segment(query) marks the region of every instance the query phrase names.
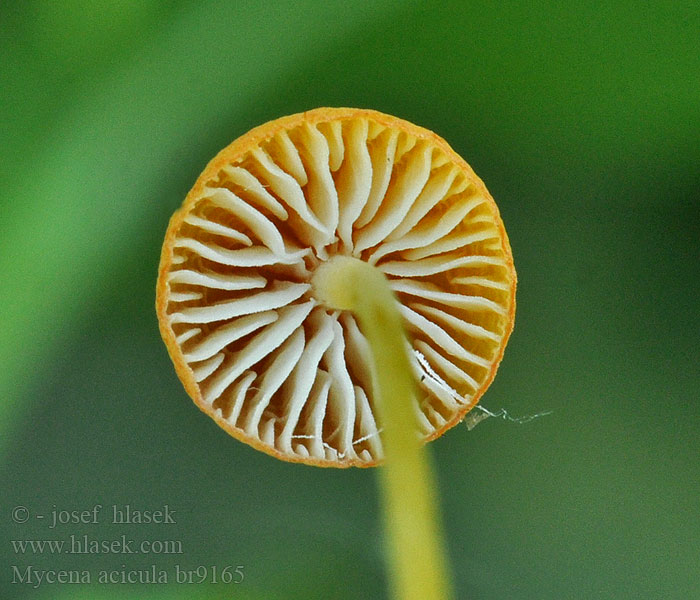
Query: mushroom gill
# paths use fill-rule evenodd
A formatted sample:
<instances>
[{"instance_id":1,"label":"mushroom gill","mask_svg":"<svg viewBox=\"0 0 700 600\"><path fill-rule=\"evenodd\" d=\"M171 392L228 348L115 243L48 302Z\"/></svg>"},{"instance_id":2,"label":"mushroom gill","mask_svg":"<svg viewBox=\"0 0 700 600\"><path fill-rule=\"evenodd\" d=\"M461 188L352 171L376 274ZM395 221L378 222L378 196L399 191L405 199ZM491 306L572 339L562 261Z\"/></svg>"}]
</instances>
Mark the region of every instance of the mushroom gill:
<instances>
[{"instance_id":1,"label":"mushroom gill","mask_svg":"<svg viewBox=\"0 0 700 600\"><path fill-rule=\"evenodd\" d=\"M375 415L371 355L366 338L352 313L326 303L316 292L314 277L320 267L337 255L365 261L385 274L397 299L411 348L409 353L419 393L414 406L423 438L430 441L459 422L492 381L513 325L516 279L509 243L495 203L473 170L438 135L402 120L370 110L322 108L273 121L250 131L219 153L206 168L169 224L161 257L156 304L162 334L181 381L196 404L231 435L281 459L325 466L373 466L383 458L379 423Z\"/></svg>"}]
</instances>

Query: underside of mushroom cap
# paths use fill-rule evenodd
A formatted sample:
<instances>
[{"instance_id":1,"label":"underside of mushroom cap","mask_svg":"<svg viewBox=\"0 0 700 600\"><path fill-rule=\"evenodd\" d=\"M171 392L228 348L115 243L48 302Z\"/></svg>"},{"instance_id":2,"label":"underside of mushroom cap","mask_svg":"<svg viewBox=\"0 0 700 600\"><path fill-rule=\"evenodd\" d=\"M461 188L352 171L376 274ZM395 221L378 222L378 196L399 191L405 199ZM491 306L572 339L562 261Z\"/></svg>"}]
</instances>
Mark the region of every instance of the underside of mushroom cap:
<instances>
[{"instance_id":1,"label":"underside of mushroom cap","mask_svg":"<svg viewBox=\"0 0 700 600\"><path fill-rule=\"evenodd\" d=\"M329 305L316 295L312 280L317 270L334 257L345 256L368 262L385 274L399 304L410 346L408 350L419 392L414 407L422 436L430 441L460 421L491 383L513 326L516 279L509 243L494 200L468 165L438 135L400 119L370 110L322 108L272 121L249 132L220 152L207 166L171 220L161 254L156 303L161 333L180 378L195 403L231 435L281 459L324 466L372 466L382 461L381 425L375 416L371 353L365 336L352 313Z\"/></svg>"}]
</instances>

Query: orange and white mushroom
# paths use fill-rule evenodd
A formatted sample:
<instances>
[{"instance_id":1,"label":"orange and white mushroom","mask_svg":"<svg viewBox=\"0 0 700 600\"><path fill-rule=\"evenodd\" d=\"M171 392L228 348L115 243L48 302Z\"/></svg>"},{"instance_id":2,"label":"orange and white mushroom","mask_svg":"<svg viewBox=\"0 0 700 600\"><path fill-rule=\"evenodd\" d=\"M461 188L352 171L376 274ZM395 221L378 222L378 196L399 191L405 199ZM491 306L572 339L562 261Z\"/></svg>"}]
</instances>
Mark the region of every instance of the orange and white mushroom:
<instances>
[{"instance_id":1,"label":"orange and white mushroom","mask_svg":"<svg viewBox=\"0 0 700 600\"><path fill-rule=\"evenodd\" d=\"M371 351L353 313L328 304L315 286L315 278L336 256L365 261L384 273L397 299L410 345L409 354L419 392L414 407L422 437L430 441L459 422L478 400L495 375L514 322L516 277L508 239L493 199L469 166L435 133L394 117L370 110L322 108L275 120L252 130L228 146L209 163L170 222L163 247L158 277L156 305L161 332L180 379L196 404L231 435L281 459L324 466L373 466L382 460L381 426L376 418Z\"/></svg>"}]
</instances>

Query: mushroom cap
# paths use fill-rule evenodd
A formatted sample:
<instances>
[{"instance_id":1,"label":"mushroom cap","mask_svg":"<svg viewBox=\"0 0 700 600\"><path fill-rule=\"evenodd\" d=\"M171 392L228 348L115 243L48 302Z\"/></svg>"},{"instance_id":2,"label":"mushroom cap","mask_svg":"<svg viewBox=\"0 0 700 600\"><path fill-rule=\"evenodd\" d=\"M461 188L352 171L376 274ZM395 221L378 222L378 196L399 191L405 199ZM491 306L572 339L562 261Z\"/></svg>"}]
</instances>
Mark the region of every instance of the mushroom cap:
<instances>
[{"instance_id":1,"label":"mushroom cap","mask_svg":"<svg viewBox=\"0 0 700 600\"><path fill-rule=\"evenodd\" d=\"M353 313L329 306L315 295L312 279L317 268L334 256L345 255L369 262L385 274L400 306L418 393L413 403L421 436L428 442L460 422L491 384L514 324L516 276L509 242L495 201L467 163L437 134L406 121L372 110L345 108L321 108L277 119L251 130L225 148L208 164L169 223L162 250L156 293L156 307L161 334L184 387L197 406L233 436L279 459L322 466L374 466L382 461L381 425L375 416L371 352Z\"/></svg>"}]
</instances>

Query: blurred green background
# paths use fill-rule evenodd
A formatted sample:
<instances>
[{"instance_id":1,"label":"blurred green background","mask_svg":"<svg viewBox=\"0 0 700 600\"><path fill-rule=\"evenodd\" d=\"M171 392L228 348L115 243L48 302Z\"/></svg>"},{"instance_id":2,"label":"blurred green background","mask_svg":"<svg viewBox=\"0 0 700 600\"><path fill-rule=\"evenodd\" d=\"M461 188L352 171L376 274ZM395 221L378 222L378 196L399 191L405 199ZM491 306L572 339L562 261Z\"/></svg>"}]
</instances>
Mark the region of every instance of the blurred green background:
<instances>
[{"instance_id":1,"label":"blurred green background","mask_svg":"<svg viewBox=\"0 0 700 600\"><path fill-rule=\"evenodd\" d=\"M519 277L517 324L497 378L482 403L517 416L546 411L552 414L521 425L491 418L470 432L461 425L430 445L438 475L451 561L459 599L700 599L698 296L700 292L700 10L696 2L514 3L297 1L293 2L26 2L0 3L0 183L2 207L0 222L0 599L230 598L386 598L386 578L375 472L324 470L279 462L230 438L192 404L181 387L159 336L153 307L157 262L167 222L210 157L236 137L268 119L322 105L376 108L422 125L444 136L485 181L501 210L512 244ZM67 539L69 535L181 541L183 555L81 555L16 552L10 540ZM13 584L13 567L122 571L152 568L167 570L171 585ZM176 510L175 525L51 525L35 516L97 505ZM176 565L185 570L244 565L245 581L237 585L174 584ZM28 507L28 523L12 522L15 506Z\"/></svg>"}]
</instances>

